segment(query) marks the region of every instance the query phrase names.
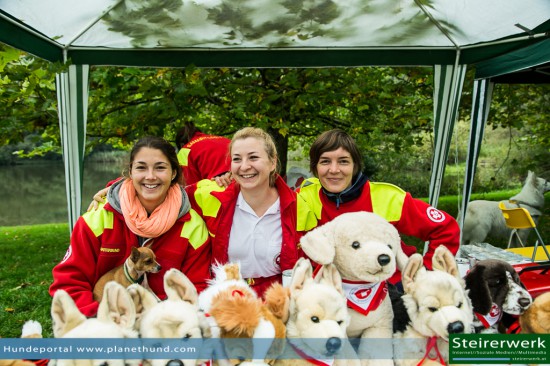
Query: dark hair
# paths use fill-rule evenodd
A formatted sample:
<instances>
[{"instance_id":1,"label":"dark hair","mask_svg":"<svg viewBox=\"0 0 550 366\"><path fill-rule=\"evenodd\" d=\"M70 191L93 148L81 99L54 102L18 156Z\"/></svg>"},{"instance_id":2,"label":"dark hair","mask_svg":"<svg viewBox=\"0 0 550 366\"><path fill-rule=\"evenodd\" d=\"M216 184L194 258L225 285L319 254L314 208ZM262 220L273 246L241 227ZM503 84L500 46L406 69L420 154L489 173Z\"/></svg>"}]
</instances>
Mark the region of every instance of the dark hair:
<instances>
[{"instance_id":1,"label":"dark hair","mask_svg":"<svg viewBox=\"0 0 550 366\"><path fill-rule=\"evenodd\" d=\"M154 136L146 136L137 141L130 152L129 171L131 171L131 167L134 161L136 154L143 148L149 148L159 150L166 156L173 170L177 173L172 180L171 185L179 183L185 185L181 167L178 160L175 148L166 140L162 138Z\"/></svg>"},{"instance_id":2,"label":"dark hair","mask_svg":"<svg viewBox=\"0 0 550 366\"><path fill-rule=\"evenodd\" d=\"M310 149L309 155L310 157L310 171L318 178L317 165L320 158L323 153L333 151L342 148L350 153L352 159L354 164L354 169L353 174L354 176L363 170L363 158L358 146L354 139L346 132L340 129L333 129L322 133L313 143Z\"/></svg>"},{"instance_id":3,"label":"dark hair","mask_svg":"<svg viewBox=\"0 0 550 366\"><path fill-rule=\"evenodd\" d=\"M188 143L196 132L202 132L200 129L195 126L193 122L186 122L182 128L178 131L175 140L175 144L177 148L178 149L182 148L182 146Z\"/></svg>"}]
</instances>

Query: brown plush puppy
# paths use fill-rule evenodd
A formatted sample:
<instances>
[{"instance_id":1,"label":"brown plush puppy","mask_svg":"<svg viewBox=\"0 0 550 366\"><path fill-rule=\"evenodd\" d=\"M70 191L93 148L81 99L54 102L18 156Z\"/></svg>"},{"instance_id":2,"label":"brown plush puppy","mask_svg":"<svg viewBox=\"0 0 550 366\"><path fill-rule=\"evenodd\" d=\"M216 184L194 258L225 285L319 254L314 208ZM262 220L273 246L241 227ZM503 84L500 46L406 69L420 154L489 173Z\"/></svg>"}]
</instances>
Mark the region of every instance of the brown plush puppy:
<instances>
[{"instance_id":1,"label":"brown plush puppy","mask_svg":"<svg viewBox=\"0 0 550 366\"><path fill-rule=\"evenodd\" d=\"M519 318L521 329L521 333L528 334L550 334L550 292L546 292L535 298L532 304Z\"/></svg>"}]
</instances>

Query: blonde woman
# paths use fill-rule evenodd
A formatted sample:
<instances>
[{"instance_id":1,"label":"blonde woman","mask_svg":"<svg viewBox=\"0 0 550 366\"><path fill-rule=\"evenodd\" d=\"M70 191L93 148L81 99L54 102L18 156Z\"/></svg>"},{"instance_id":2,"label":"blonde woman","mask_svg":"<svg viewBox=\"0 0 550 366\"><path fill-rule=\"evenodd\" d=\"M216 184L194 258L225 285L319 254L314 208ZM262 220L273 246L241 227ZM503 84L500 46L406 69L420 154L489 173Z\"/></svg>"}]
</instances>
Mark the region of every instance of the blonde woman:
<instances>
[{"instance_id":1,"label":"blonde woman","mask_svg":"<svg viewBox=\"0 0 550 366\"><path fill-rule=\"evenodd\" d=\"M230 144L231 172L232 182L226 187L221 187L213 180L203 180L194 185L186 187L192 205L204 219L212 236L212 258L215 263L240 262L242 274L261 297L272 282L280 282L282 270L292 269L296 261L303 254L297 247L298 239L296 229L296 195L277 172L278 158L273 138L261 128L247 127L236 132Z\"/></svg>"}]
</instances>

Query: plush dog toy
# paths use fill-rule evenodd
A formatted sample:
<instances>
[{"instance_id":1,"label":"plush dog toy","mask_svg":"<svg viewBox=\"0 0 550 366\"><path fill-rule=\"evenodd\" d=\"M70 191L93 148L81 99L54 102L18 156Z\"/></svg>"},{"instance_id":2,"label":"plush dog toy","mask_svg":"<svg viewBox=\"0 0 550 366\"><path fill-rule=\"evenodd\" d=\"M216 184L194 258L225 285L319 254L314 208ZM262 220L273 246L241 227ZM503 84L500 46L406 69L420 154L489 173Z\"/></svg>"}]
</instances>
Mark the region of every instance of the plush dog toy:
<instances>
[{"instance_id":1,"label":"plush dog toy","mask_svg":"<svg viewBox=\"0 0 550 366\"><path fill-rule=\"evenodd\" d=\"M212 333L218 334L224 345L222 352L226 355L230 364L249 365L259 365L272 364L278 356L282 353L286 334L286 328L284 322L288 316L285 306L288 302L289 292L279 284L274 284L266 293L266 299L264 303L242 279L239 266L233 263L229 263L222 266L218 265L214 267L215 278L202 296L202 306L212 320L211 324L217 329ZM273 342L269 340L279 340Z\"/></svg>"},{"instance_id":2,"label":"plush dog toy","mask_svg":"<svg viewBox=\"0 0 550 366\"><path fill-rule=\"evenodd\" d=\"M521 329L520 333L529 334L550 334L550 292L545 292L535 298L531 306L519 317L519 321Z\"/></svg>"},{"instance_id":3,"label":"plush dog toy","mask_svg":"<svg viewBox=\"0 0 550 366\"><path fill-rule=\"evenodd\" d=\"M532 303L532 299L514 268L508 263L502 260L496 259L487 259L477 262L475 265L466 275L464 279L473 307L474 315L474 328L476 333L498 333L498 327L504 314L519 315L523 313Z\"/></svg>"},{"instance_id":4,"label":"plush dog toy","mask_svg":"<svg viewBox=\"0 0 550 366\"><path fill-rule=\"evenodd\" d=\"M311 263L308 259L300 258L295 265L288 290L290 297L276 296L277 299L285 302L279 302L278 307L283 313L287 313L287 339L288 343L284 355L277 360L275 366L304 366L313 365L352 366L360 364L356 354L348 340L346 333L346 328L349 324L349 314L345 297L343 293L341 278L335 267L331 264L323 266L314 277ZM270 297L270 289L266 294L266 298Z\"/></svg>"},{"instance_id":5,"label":"plush dog toy","mask_svg":"<svg viewBox=\"0 0 550 366\"><path fill-rule=\"evenodd\" d=\"M133 328L136 316L135 307L131 297L127 290L121 285L114 281L110 281L105 285L102 300L99 305L96 318L88 318L80 312L71 296L64 290L57 290L52 298L51 311L54 338L137 338L138 334ZM72 366L77 365L81 366L106 365L125 366L138 366L142 363L140 359L123 359L111 360L107 359L85 360L51 359L48 366Z\"/></svg>"},{"instance_id":6,"label":"plush dog toy","mask_svg":"<svg viewBox=\"0 0 550 366\"><path fill-rule=\"evenodd\" d=\"M40 323L36 321L30 320L23 325L22 330L21 338L42 338L42 327ZM37 363L30 361L24 360L20 360L0 359L0 366L36 366ZM43 360L47 362L47 360Z\"/></svg>"},{"instance_id":7,"label":"plush dog toy","mask_svg":"<svg viewBox=\"0 0 550 366\"><path fill-rule=\"evenodd\" d=\"M424 267L422 255L416 253L411 256L402 274L402 281L405 293L402 298L409 320L407 324L397 325L398 330L394 336L395 365L400 366L429 365L441 364L445 366L448 362L448 342L450 334L471 333L472 329L473 315L472 307L454 257L446 247L441 245L436 249L432 258L433 271L429 271Z\"/></svg>"},{"instance_id":8,"label":"plush dog toy","mask_svg":"<svg viewBox=\"0 0 550 366\"><path fill-rule=\"evenodd\" d=\"M400 237L395 227L378 215L368 212L356 212L344 214L304 235L300 243L307 257L320 264L334 263L342 278L343 287L350 310L351 322L347 329L348 336L375 339L391 339L393 332L392 327L393 313L386 282L398 269L403 269L408 259L402 250ZM367 345L359 350L363 365L393 365L391 350L388 350L388 359L382 359L372 353L380 350Z\"/></svg>"}]
</instances>

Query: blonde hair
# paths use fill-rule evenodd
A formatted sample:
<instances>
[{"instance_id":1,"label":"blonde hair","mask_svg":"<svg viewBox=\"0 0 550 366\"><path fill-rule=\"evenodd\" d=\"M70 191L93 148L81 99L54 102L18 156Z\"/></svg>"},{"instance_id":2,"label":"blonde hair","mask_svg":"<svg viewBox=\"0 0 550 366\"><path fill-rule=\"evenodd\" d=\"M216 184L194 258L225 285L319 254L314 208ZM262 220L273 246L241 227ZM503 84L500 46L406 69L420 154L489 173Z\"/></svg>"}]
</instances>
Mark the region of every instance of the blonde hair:
<instances>
[{"instance_id":1,"label":"blonde hair","mask_svg":"<svg viewBox=\"0 0 550 366\"><path fill-rule=\"evenodd\" d=\"M231 152L234 142L238 140L249 138L254 138L263 142L265 150L270 160L275 163L275 168L270 174L269 178L269 182L270 186L274 186L277 175L279 171L279 167L278 156L276 146L272 137L269 133L260 128L254 127L246 127L239 130L234 134L229 147L229 151Z\"/></svg>"}]
</instances>

